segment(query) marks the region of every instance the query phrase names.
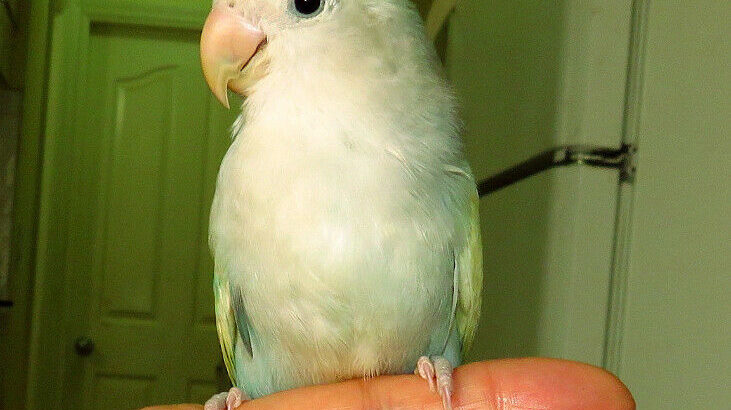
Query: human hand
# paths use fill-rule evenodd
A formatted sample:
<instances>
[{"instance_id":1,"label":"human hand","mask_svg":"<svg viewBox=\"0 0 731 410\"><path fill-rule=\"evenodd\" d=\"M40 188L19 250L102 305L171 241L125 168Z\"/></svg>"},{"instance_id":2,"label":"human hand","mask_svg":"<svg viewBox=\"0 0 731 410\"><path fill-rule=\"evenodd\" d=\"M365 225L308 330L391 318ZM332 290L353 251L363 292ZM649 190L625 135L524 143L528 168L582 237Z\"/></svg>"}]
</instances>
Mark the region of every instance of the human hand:
<instances>
[{"instance_id":1,"label":"human hand","mask_svg":"<svg viewBox=\"0 0 731 410\"><path fill-rule=\"evenodd\" d=\"M626 410L635 409L635 403L630 393L621 381L606 371L582 363L553 359L528 358L499 360L468 364L455 369L454 376L455 391L452 399L455 409L500 409L504 408L557 409ZM440 410L441 400L438 395L430 392L425 381L414 375L383 376L370 379L356 379L335 384L306 387L277 393L241 404L238 410L259 409L286 409L290 410L309 409L380 409L403 408ZM182 405L150 407L144 410L202 410L202 405Z\"/></svg>"}]
</instances>

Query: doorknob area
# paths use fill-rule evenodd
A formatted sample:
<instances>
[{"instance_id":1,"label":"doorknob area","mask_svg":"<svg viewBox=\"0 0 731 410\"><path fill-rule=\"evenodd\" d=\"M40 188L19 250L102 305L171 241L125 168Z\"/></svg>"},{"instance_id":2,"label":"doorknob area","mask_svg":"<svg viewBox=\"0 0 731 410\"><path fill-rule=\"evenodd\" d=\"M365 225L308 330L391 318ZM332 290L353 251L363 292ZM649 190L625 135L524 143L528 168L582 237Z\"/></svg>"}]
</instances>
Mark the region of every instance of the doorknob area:
<instances>
[{"instance_id":1,"label":"doorknob area","mask_svg":"<svg viewBox=\"0 0 731 410\"><path fill-rule=\"evenodd\" d=\"M76 353L80 356L89 356L93 352L94 348L94 342L90 338L82 336L76 339L74 346Z\"/></svg>"},{"instance_id":2,"label":"doorknob area","mask_svg":"<svg viewBox=\"0 0 731 410\"><path fill-rule=\"evenodd\" d=\"M534 175L553 168L571 165L585 165L594 167L609 168L619 170L620 181L633 183L635 171L634 156L637 150L635 146L629 144L625 144L618 148L611 148L580 145L573 145L561 146L541 153L527 160L482 181L478 182L478 191L480 197L496 191Z\"/></svg>"}]
</instances>

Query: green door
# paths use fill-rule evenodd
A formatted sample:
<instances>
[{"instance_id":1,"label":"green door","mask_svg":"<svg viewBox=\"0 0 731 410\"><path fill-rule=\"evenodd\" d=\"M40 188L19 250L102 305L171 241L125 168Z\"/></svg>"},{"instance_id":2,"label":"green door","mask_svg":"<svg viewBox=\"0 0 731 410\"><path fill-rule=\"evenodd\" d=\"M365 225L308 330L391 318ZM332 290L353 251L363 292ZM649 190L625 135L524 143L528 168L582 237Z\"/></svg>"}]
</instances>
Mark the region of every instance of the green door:
<instances>
[{"instance_id":1,"label":"green door","mask_svg":"<svg viewBox=\"0 0 731 410\"><path fill-rule=\"evenodd\" d=\"M199 31L172 27L147 27L135 24L109 24L91 21L79 42L55 45L57 53L75 46L77 52L65 56L76 93L57 106L48 106L52 118L64 106L66 115L54 120L58 134L50 136L60 148L50 150L54 162L45 172L60 188L44 189L48 225L64 227L39 244L52 260L44 278L60 276L62 280L40 281L41 301L52 300L57 308L43 311L59 319L53 334L41 340L40 361L31 361L32 375L51 373L36 379L38 390L31 390L31 408L51 401L66 409L128 409L161 403L202 402L219 390L220 354L213 313L212 266L207 245L208 214L219 163L230 142L229 128L237 110L225 112L214 102L202 78L199 63ZM59 90L70 84L51 83ZM54 380L44 388L47 377Z\"/></svg>"},{"instance_id":2,"label":"green door","mask_svg":"<svg viewBox=\"0 0 731 410\"><path fill-rule=\"evenodd\" d=\"M221 155L229 138L223 126L210 130L210 96L199 78L197 33L98 26L92 31L88 51L88 83L82 99L84 108L78 112L79 126L75 198L65 211L74 217L74 236L67 245L69 257L67 299L70 311L78 312L77 337L89 337L97 347L89 357L75 357L69 361L70 368L83 367L83 372L68 371L68 403L85 403L84 408L131 408L153 403L200 399L216 391L213 378L219 350L215 332L210 291L212 270L206 244L208 203ZM75 297L83 285L88 285L81 298Z\"/></svg>"}]
</instances>

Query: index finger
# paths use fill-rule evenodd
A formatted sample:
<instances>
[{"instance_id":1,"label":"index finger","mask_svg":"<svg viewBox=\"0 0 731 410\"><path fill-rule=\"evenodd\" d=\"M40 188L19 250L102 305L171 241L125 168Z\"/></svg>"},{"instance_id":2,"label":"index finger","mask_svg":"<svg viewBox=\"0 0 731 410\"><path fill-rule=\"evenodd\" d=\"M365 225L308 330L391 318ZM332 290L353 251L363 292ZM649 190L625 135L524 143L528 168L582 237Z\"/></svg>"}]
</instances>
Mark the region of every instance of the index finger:
<instances>
[{"instance_id":1,"label":"index finger","mask_svg":"<svg viewBox=\"0 0 731 410\"><path fill-rule=\"evenodd\" d=\"M562 360L532 359L513 359L474 363L457 368L454 373L455 391L453 402L455 408L484 409L494 409L510 407L521 408L564 409L628 410L636 408L628 389L614 376L599 368L576 362ZM385 409L397 408L441 409L441 401L438 395L430 392L425 381L414 375L401 375L352 380L336 384L315 386L280 392L240 405L239 410L257 409L261 410L285 408L289 410L312 409Z\"/></svg>"}]
</instances>

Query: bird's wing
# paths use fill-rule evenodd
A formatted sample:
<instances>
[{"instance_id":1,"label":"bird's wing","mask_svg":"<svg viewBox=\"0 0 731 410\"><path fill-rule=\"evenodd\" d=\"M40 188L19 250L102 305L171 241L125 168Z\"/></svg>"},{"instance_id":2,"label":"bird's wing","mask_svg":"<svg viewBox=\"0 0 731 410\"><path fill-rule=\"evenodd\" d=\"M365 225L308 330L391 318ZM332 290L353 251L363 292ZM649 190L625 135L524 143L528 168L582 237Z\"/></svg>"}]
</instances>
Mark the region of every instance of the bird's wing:
<instances>
[{"instance_id":1,"label":"bird's wing","mask_svg":"<svg viewBox=\"0 0 731 410\"><path fill-rule=\"evenodd\" d=\"M236 372L235 351L237 338L241 338L249 356L252 356L252 351L249 331L248 326L248 321L244 307L242 297L239 289L231 286L228 280L220 275L214 275L215 313L217 330L226 368L233 385L236 386Z\"/></svg>"},{"instance_id":2,"label":"bird's wing","mask_svg":"<svg viewBox=\"0 0 731 410\"><path fill-rule=\"evenodd\" d=\"M481 311L481 300L483 273L482 268L482 252L480 235L479 206L479 197L475 189L470 197L469 223L467 233L468 237L461 249L456 251L455 272L458 277L454 279L458 290L455 290L457 300L455 317L462 343L462 356L470 349L475 336Z\"/></svg>"}]
</instances>

